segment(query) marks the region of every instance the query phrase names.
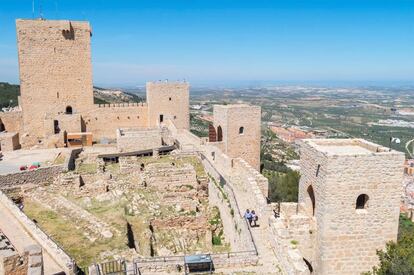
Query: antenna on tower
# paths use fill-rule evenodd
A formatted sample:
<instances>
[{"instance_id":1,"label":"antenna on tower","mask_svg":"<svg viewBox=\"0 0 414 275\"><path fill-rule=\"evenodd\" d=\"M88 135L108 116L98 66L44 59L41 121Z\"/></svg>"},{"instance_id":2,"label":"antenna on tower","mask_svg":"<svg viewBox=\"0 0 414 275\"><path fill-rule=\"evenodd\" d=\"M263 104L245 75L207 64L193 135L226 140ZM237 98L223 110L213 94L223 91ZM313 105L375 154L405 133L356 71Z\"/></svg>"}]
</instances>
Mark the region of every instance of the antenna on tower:
<instances>
[{"instance_id":1,"label":"antenna on tower","mask_svg":"<svg viewBox=\"0 0 414 275\"><path fill-rule=\"evenodd\" d=\"M42 0L39 0L40 4L39 10L40 12L40 19L43 19L42 6Z\"/></svg>"}]
</instances>

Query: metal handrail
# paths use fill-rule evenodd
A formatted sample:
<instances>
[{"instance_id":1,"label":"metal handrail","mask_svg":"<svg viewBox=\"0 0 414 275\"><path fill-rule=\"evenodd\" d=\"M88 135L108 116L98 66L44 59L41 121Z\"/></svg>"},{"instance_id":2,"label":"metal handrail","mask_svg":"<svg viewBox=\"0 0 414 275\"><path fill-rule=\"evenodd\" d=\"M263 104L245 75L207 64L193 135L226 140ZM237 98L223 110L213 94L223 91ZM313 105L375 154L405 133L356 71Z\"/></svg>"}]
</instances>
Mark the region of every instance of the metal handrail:
<instances>
[{"instance_id":1,"label":"metal handrail","mask_svg":"<svg viewBox=\"0 0 414 275\"><path fill-rule=\"evenodd\" d=\"M176 255L172 256L162 256L154 257L136 258L132 261L135 263L144 263L165 262L171 262L179 260L184 260L185 255ZM257 255L256 252L258 251L254 250L248 250L244 251L227 252L219 253L209 253L210 256L215 257L225 255L227 255L229 259L232 256L236 256L244 254L253 254Z\"/></svg>"},{"instance_id":2,"label":"metal handrail","mask_svg":"<svg viewBox=\"0 0 414 275\"><path fill-rule=\"evenodd\" d=\"M233 196L235 204L236 204L236 208L240 216L241 217L242 217L246 224L247 228L249 232L250 237L253 244L256 255L258 255L258 252L256 243L255 243L253 235L251 231L250 226L247 221L242 215L240 211L240 208L237 201L234 190L233 189L231 186L230 180L228 180L214 167L210 161L204 154L205 153L200 153L201 157L208 161L210 165L214 170L217 174L219 174L222 179L226 182L226 185L224 186L227 186L231 192L232 197Z\"/></svg>"}]
</instances>

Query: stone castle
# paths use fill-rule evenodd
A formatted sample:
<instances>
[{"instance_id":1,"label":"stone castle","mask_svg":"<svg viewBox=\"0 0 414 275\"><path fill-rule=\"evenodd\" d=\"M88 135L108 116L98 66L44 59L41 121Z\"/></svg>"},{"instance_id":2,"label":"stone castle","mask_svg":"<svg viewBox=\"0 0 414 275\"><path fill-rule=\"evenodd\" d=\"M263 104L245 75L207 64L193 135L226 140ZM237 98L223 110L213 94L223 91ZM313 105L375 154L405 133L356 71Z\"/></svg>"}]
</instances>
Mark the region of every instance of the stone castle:
<instances>
[{"instance_id":1,"label":"stone castle","mask_svg":"<svg viewBox=\"0 0 414 275\"><path fill-rule=\"evenodd\" d=\"M261 266L260 274L272 274L276 266L285 274L358 274L372 269L378 262L375 250L384 249L387 242L396 240L398 231L399 201L403 170L404 154L358 139L334 139L304 140L300 147L301 175L298 203L282 203L277 206L268 202L268 180L259 173L260 161L261 107L243 104L214 106L214 120L210 126L208 139L198 138L189 132L189 83L147 82L146 103L97 105L93 103L93 91L90 40L92 34L90 24L85 22L38 20L16 20L21 90L18 111L0 113L0 123L6 132L0 133L1 146L8 149L29 148L34 146L49 147L59 147L67 145L67 135L71 133L87 133L93 136L94 141L117 139L117 150L122 153L160 147L165 144L177 146L181 152L199 156L207 172L234 195L235 206L240 213L249 208L257 209L262 221L261 227L252 233Z\"/></svg>"},{"instance_id":2,"label":"stone castle","mask_svg":"<svg viewBox=\"0 0 414 275\"><path fill-rule=\"evenodd\" d=\"M90 40L92 35L91 26L86 22L38 20L16 20L21 93L19 104L21 111L2 114L0 118L5 129L9 132L15 132L19 134L20 145L25 148L39 144L45 147L63 146L65 142L65 133L91 132L95 140L116 138L116 128L154 128L170 118L178 129L189 129L189 83L179 83L151 82L147 83L147 103L143 104L136 103L128 104L94 104L93 91Z\"/></svg>"}]
</instances>

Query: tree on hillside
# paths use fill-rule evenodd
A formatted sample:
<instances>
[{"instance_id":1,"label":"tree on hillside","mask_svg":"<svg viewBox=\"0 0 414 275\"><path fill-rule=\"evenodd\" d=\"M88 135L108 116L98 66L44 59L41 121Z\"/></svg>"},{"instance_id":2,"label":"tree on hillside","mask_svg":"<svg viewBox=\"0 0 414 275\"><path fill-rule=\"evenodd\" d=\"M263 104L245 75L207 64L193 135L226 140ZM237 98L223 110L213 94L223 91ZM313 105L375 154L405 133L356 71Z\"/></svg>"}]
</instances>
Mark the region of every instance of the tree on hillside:
<instances>
[{"instance_id":1,"label":"tree on hillside","mask_svg":"<svg viewBox=\"0 0 414 275\"><path fill-rule=\"evenodd\" d=\"M20 86L2 82L0 82L0 110L1 112L1 108L8 107L13 107L18 105L18 97L20 93Z\"/></svg>"},{"instance_id":2,"label":"tree on hillside","mask_svg":"<svg viewBox=\"0 0 414 275\"><path fill-rule=\"evenodd\" d=\"M269 200L272 202L297 202L298 198L298 185L300 177L299 173L288 168L288 169L285 173L271 172L266 174L269 181Z\"/></svg>"}]
</instances>

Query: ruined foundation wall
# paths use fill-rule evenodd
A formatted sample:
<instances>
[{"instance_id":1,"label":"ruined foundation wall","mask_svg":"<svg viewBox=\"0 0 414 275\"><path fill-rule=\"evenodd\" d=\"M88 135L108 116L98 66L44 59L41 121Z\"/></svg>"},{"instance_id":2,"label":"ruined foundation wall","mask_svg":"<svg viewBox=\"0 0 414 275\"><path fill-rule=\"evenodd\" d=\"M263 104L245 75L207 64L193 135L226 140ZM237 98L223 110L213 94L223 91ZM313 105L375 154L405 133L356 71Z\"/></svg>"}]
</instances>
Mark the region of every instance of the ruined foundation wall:
<instances>
[{"instance_id":1,"label":"ruined foundation wall","mask_svg":"<svg viewBox=\"0 0 414 275\"><path fill-rule=\"evenodd\" d=\"M177 167L168 163L154 163L148 165L145 169L144 178L149 186L154 186L161 189L166 190L173 190L180 186L189 185L194 186L197 184L196 173L193 166L190 164L186 164L182 167Z\"/></svg>"},{"instance_id":2,"label":"ruined foundation wall","mask_svg":"<svg viewBox=\"0 0 414 275\"><path fill-rule=\"evenodd\" d=\"M53 182L56 177L63 171L63 166L57 166L43 167L35 170L29 171L24 171L16 173L10 174L0 175L0 190L5 189L14 188L21 185L28 184L39 185Z\"/></svg>"},{"instance_id":3,"label":"ruined foundation wall","mask_svg":"<svg viewBox=\"0 0 414 275\"><path fill-rule=\"evenodd\" d=\"M28 273L28 258L23 256L20 256L16 251L16 253L12 255L4 256L0 255L0 274L9 275L7 274L18 275L26 275L31 273Z\"/></svg>"}]
</instances>

